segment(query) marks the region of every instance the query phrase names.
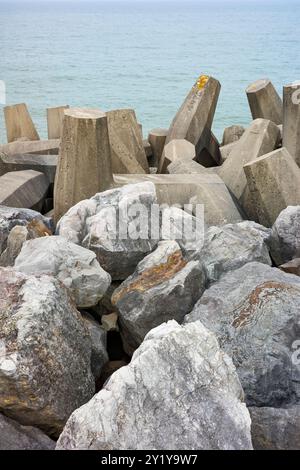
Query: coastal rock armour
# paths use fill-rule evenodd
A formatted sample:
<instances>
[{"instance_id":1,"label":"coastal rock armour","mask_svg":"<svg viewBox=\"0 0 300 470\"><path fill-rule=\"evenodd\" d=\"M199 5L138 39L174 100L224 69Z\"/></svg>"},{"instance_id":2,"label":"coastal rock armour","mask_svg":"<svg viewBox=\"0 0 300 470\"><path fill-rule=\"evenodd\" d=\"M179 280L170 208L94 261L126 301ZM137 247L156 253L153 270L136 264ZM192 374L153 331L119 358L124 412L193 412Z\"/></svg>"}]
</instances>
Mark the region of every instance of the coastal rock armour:
<instances>
[{"instance_id":1,"label":"coastal rock armour","mask_svg":"<svg viewBox=\"0 0 300 470\"><path fill-rule=\"evenodd\" d=\"M151 331L134 355L130 364L121 368L113 374L102 390L88 403L73 413L58 441L56 449L61 450L87 449L92 450L160 450L229 449L252 449L250 430L250 417L243 401L243 392L234 367L230 358L220 350L215 336L199 322L181 328L174 320Z\"/></svg>"},{"instance_id":2,"label":"coastal rock armour","mask_svg":"<svg viewBox=\"0 0 300 470\"><path fill-rule=\"evenodd\" d=\"M300 397L300 370L293 360L293 344L300 339L300 279L293 275L288 274L260 263L254 262L247 264L241 268L226 274L216 283L206 290L192 312L185 319L186 323L200 320L203 324L217 335L221 347L233 360L246 395L246 401L249 406L284 407L299 403Z\"/></svg>"},{"instance_id":3,"label":"coastal rock armour","mask_svg":"<svg viewBox=\"0 0 300 470\"><path fill-rule=\"evenodd\" d=\"M272 264L269 253L267 243L270 237L271 230L248 220L237 224L229 224L222 227L210 227L205 234L203 248L198 251L198 258L204 265L206 269L209 282L215 282L223 275L227 272L237 269L250 262L256 261L271 266Z\"/></svg>"},{"instance_id":4,"label":"coastal rock armour","mask_svg":"<svg viewBox=\"0 0 300 470\"><path fill-rule=\"evenodd\" d=\"M38 429L30 426L23 426L16 422L0 414L0 450L55 450L55 441L51 440L48 436Z\"/></svg>"},{"instance_id":5,"label":"coastal rock armour","mask_svg":"<svg viewBox=\"0 0 300 470\"><path fill-rule=\"evenodd\" d=\"M12 229L16 226L23 226L27 228L30 238L35 238L47 235L52 235L52 224L50 219L41 215L40 213L29 209L8 207L6 206L0 205L0 254L6 249L8 237Z\"/></svg>"},{"instance_id":6,"label":"coastal rock armour","mask_svg":"<svg viewBox=\"0 0 300 470\"><path fill-rule=\"evenodd\" d=\"M120 238L120 223L126 231L135 227L138 220L139 214L130 214L131 209L142 204L148 214L150 214L151 206L157 202L154 183L144 182L123 187L99 193L90 199L82 201L70 209L57 225L57 233L72 242L83 246L95 252L101 267L111 275L114 280L123 280L134 272L137 265L145 256L151 252L156 245L158 240L151 240L150 226L145 225L148 239L141 239L136 240L129 237Z\"/></svg>"},{"instance_id":7,"label":"coastal rock armour","mask_svg":"<svg viewBox=\"0 0 300 470\"><path fill-rule=\"evenodd\" d=\"M205 288L206 276L202 265L196 261L187 262L183 257L179 245L174 241L159 242L158 248L140 262L134 274L124 281L112 296L112 303L117 308L124 348L129 355L141 344L146 334L153 328L166 321L174 319L179 322L183 321L185 315L190 312L197 301L201 296Z\"/></svg>"},{"instance_id":8,"label":"coastal rock armour","mask_svg":"<svg viewBox=\"0 0 300 470\"><path fill-rule=\"evenodd\" d=\"M71 242L60 236L51 236L28 241L23 246L15 262L15 267L17 271L27 274L51 274L64 284L69 291L76 304L80 308L91 307L97 304L105 294L111 282L111 276L103 270L97 261L95 253Z\"/></svg>"},{"instance_id":9,"label":"coastal rock armour","mask_svg":"<svg viewBox=\"0 0 300 470\"><path fill-rule=\"evenodd\" d=\"M109 360L107 349L107 333L104 328L101 327L99 323L95 321L93 317L89 314L83 312L83 319L88 330L90 335L91 343L92 347L91 362L91 369L96 381L101 375L101 373L104 366Z\"/></svg>"},{"instance_id":10,"label":"coastal rock armour","mask_svg":"<svg viewBox=\"0 0 300 470\"><path fill-rule=\"evenodd\" d=\"M11 268L0 268L0 342L1 346L0 369L0 410L22 424L38 427L49 435L58 436L71 413L93 396L95 388L94 379L91 370L91 341L89 333L80 314L76 309L66 290L59 281L48 275L37 276L20 274Z\"/></svg>"},{"instance_id":11,"label":"coastal rock armour","mask_svg":"<svg viewBox=\"0 0 300 470\"><path fill-rule=\"evenodd\" d=\"M300 256L300 206L289 206L279 214L272 228L270 242L270 248L272 257L278 266Z\"/></svg>"},{"instance_id":12,"label":"coastal rock armour","mask_svg":"<svg viewBox=\"0 0 300 470\"><path fill-rule=\"evenodd\" d=\"M249 410L252 421L252 439L254 450L300 450L300 405L285 409L281 408L260 408L250 407Z\"/></svg>"}]
</instances>

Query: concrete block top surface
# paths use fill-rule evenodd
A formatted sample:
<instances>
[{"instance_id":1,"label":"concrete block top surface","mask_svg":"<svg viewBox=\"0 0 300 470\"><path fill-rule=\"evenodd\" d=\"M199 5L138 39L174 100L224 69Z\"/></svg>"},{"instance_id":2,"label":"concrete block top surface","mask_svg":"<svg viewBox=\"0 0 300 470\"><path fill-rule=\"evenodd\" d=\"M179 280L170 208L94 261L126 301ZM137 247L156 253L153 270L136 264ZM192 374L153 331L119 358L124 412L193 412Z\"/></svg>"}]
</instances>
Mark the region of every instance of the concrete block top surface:
<instances>
[{"instance_id":1,"label":"concrete block top surface","mask_svg":"<svg viewBox=\"0 0 300 470\"><path fill-rule=\"evenodd\" d=\"M265 78L266 79L261 79L257 80L253 83L249 85L246 89L246 93L255 93L260 90L265 88L267 85L271 83L271 82L269 79Z\"/></svg>"},{"instance_id":2,"label":"concrete block top surface","mask_svg":"<svg viewBox=\"0 0 300 470\"><path fill-rule=\"evenodd\" d=\"M167 136L169 129L161 128L157 128L150 130L149 135L152 135L162 137Z\"/></svg>"},{"instance_id":3,"label":"concrete block top surface","mask_svg":"<svg viewBox=\"0 0 300 470\"><path fill-rule=\"evenodd\" d=\"M246 164L244 166L245 170L248 167L258 164L263 161L267 160L272 159L277 156L282 156L285 158L289 159L293 162L295 163L295 168L299 170L300 171L289 152L288 151L285 147L284 147L277 149L253 160Z\"/></svg>"},{"instance_id":4,"label":"concrete block top surface","mask_svg":"<svg viewBox=\"0 0 300 470\"><path fill-rule=\"evenodd\" d=\"M106 113L98 109L80 108L70 108L65 110L65 116L68 116L73 118L82 119L90 119L94 120L106 117Z\"/></svg>"}]
</instances>

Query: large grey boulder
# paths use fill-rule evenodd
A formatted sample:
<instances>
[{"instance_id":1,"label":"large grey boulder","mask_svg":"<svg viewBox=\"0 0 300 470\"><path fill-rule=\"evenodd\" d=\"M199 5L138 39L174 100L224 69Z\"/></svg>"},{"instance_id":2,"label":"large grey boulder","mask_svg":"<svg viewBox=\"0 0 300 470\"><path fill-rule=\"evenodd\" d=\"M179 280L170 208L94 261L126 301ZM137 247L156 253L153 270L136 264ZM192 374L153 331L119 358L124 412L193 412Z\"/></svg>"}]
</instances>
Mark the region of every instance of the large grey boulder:
<instances>
[{"instance_id":1,"label":"large grey boulder","mask_svg":"<svg viewBox=\"0 0 300 470\"><path fill-rule=\"evenodd\" d=\"M103 327L89 314L83 312L83 319L88 330L90 334L92 348L91 363L91 368L96 381L99 378L104 365L109 361L107 350L107 333Z\"/></svg>"},{"instance_id":2,"label":"large grey boulder","mask_svg":"<svg viewBox=\"0 0 300 470\"><path fill-rule=\"evenodd\" d=\"M102 269L97 260L94 252L70 242L63 237L59 236L51 236L27 241L23 246L20 253L15 261L15 267L17 271L27 274L51 274L62 282L69 290L77 306L81 308L94 306L99 302L106 292L111 282L111 278L109 274Z\"/></svg>"},{"instance_id":3,"label":"large grey boulder","mask_svg":"<svg viewBox=\"0 0 300 470\"><path fill-rule=\"evenodd\" d=\"M13 227L7 238L7 244L6 248L0 256L0 266L6 267L7 266L13 266L17 257L19 254L25 242L29 237L29 232L25 226L20 226L16 225L18 226Z\"/></svg>"},{"instance_id":4,"label":"large grey boulder","mask_svg":"<svg viewBox=\"0 0 300 470\"><path fill-rule=\"evenodd\" d=\"M59 222L57 228L57 233L62 236L95 252L102 268L109 272L114 280L123 280L132 273L140 260L153 250L158 241L151 238L150 213L152 205L157 203L155 185L151 182L142 182L137 184L128 185L124 187L99 193L90 199L82 201L70 209L67 213ZM135 230L140 231L140 235L136 233L137 239L130 234ZM136 209L142 209L143 215Z\"/></svg>"},{"instance_id":5,"label":"large grey boulder","mask_svg":"<svg viewBox=\"0 0 300 470\"><path fill-rule=\"evenodd\" d=\"M90 402L73 413L58 441L57 449L124 450L163 450L230 449L252 449L250 431L250 421L249 414L243 402L243 392L234 367L230 358L220 350L215 336L199 322L181 328L174 320L151 331L133 357L131 363L115 372L102 390Z\"/></svg>"},{"instance_id":6,"label":"large grey boulder","mask_svg":"<svg viewBox=\"0 0 300 470\"><path fill-rule=\"evenodd\" d=\"M51 235L52 233L52 224L50 219L41 215L40 213L29 209L22 209L9 207L0 205L0 254L6 249L8 237L12 229L16 226L23 226L27 228L30 238L35 238L40 236Z\"/></svg>"},{"instance_id":7,"label":"large grey boulder","mask_svg":"<svg viewBox=\"0 0 300 470\"><path fill-rule=\"evenodd\" d=\"M217 281L224 273L237 269L250 262L255 261L267 264L271 266L272 264L266 242L270 239L270 230L262 226L250 221L245 221L237 224L229 224L222 227L210 227L205 234L204 244L202 250L199 250L199 258L203 263L207 271L208 279L211 283Z\"/></svg>"},{"instance_id":8,"label":"large grey boulder","mask_svg":"<svg viewBox=\"0 0 300 470\"><path fill-rule=\"evenodd\" d=\"M270 242L270 248L272 257L277 265L280 265L300 256L300 206L290 206L283 210L276 220L272 228Z\"/></svg>"},{"instance_id":9,"label":"large grey boulder","mask_svg":"<svg viewBox=\"0 0 300 470\"><path fill-rule=\"evenodd\" d=\"M38 427L50 435L58 435L72 412L91 398L94 392L94 380L91 370L91 340L80 314L76 309L66 290L59 281L48 275L36 276L19 273L11 268L0 268L0 343L1 347L0 362L0 410L10 417L25 425Z\"/></svg>"},{"instance_id":10,"label":"large grey boulder","mask_svg":"<svg viewBox=\"0 0 300 470\"><path fill-rule=\"evenodd\" d=\"M252 421L252 439L254 450L300 450L300 405L285 409L281 408L273 408L261 407L263 408L250 407L249 410Z\"/></svg>"},{"instance_id":11,"label":"large grey boulder","mask_svg":"<svg viewBox=\"0 0 300 470\"><path fill-rule=\"evenodd\" d=\"M30 426L23 426L0 413L0 450L54 450L55 446L55 441L51 440L48 436L38 429Z\"/></svg>"},{"instance_id":12,"label":"large grey boulder","mask_svg":"<svg viewBox=\"0 0 300 470\"><path fill-rule=\"evenodd\" d=\"M164 241L159 243L158 248L140 262L134 274L124 281L112 296L112 302L119 314L119 319L124 346L127 353L131 354L141 343L148 332L153 328L168 320L174 319L180 323L183 321L185 315L190 312L197 301L201 296L205 288L206 277L203 266L197 261L186 262L178 244L174 241Z\"/></svg>"},{"instance_id":13,"label":"large grey boulder","mask_svg":"<svg viewBox=\"0 0 300 470\"><path fill-rule=\"evenodd\" d=\"M191 314L186 317L185 322L201 320L207 328L216 333L222 347L232 358L237 370L246 395L248 406L256 406L281 407L300 402L300 368L293 362L293 345L300 337L300 278L260 263L253 262L223 276L218 283L213 284L203 295Z\"/></svg>"}]
</instances>

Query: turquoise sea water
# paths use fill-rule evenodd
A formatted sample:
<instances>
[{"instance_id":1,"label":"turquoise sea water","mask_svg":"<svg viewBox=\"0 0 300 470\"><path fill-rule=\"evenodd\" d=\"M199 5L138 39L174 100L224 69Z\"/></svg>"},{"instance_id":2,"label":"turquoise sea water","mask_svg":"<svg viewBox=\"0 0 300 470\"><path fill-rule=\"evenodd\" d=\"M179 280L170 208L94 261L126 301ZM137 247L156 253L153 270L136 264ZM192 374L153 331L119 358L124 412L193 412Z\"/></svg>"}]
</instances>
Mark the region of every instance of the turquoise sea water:
<instances>
[{"instance_id":1,"label":"turquoise sea water","mask_svg":"<svg viewBox=\"0 0 300 470\"><path fill-rule=\"evenodd\" d=\"M250 117L245 91L246 85L259 78L270 77L280 92L283 84L300 79L300 2L288 0L238 0L178 2L160 1L85 1L52 2L42 1L33 3L0 1L0 79L6 82L8 104L27 102L41 136L46 137L46 124L45 111L47 107L68 104L75 106L99 107L104 110L123 107L133 107L136 111L138 119L143 125L145 136L152 127L167 127L194 81L202 73L213 75L222 82L222 90L213 128L221 138L223 128L234 123L249 124ZM0 142L6 142L1 105L0 114Z\"/></svg>"}]
</instances>

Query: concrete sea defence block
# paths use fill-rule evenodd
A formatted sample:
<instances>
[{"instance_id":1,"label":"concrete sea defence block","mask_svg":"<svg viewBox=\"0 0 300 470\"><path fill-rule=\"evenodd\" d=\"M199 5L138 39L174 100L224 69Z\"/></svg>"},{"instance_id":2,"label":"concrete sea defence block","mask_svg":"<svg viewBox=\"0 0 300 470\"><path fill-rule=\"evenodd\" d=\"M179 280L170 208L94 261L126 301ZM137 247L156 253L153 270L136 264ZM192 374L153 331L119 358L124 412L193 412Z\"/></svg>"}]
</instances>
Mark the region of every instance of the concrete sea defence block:
<instances>
[{"instance_id":1,"label":"concrete sea defence block","mask_svg":"<svg viewBox=\"0 0 300 470\"><path fill-rule=\"evenodd\" d=\"M300 165L300 81L283 87L283 145L289 152L296 162L299 167Z\"/></svg>"},{"instance_id":2,"label":"concrete sea defence block","mask_svg":"<svg viewBox=\"0 0 300 470\"><path fill-rule=\"evenodd\" d=\"M114 182L116 186L123 186L127 184L142 182L153 182L155 185L159 205L165 203L169 205L200 204L204 204L204 221L207 226L216 225L223 225L229 223L233 223L242 221L243 217L237 205L222 180L217 175L209 174L187 175L178 174L160 175L114 175Z\"/></svg>"},{"instance_id":3,"label":"concrete sea defence block","mask_svg":"<svg viewBox=\"0 0 300 470\"><path fill-rule=\"evenodd\" d=\"M284 147L261 157L245 165L244 168L253 204L255 207L258 219L261 224L267 227L271 227L274 223L279 215L286 207L300 204L300 170L296 163Z\"/></svg>"},{"instance_id":4,"label":"concrete sea defence block","mask_svg":"<svg viewBox=\"0 0 300 470\"><path fill-rule=\"evenodd\" d=\"M202 75L191 89L185 100L177 113L172 122L166 140L166 144L175 139L183 139L187 140L196 146L197 156L207 146L204 137L204 133L206 129L210 130L212 125L218 99L221 87L220 83L212 77ZM164 153L158 170L163 166ZM206 130L208 137L211 136Z\"/></svg>"},{"instance_id":5,"label":"concrete sea defence block","mask_svg":"<svg viewBox=\"0 0 300 470\"><path fill-rule=\"evenodd\" d=\"M18 208L24 208L40 210L43 202L43 200L46 195L49 185L48 181L44 174L33 170L26 170L24 171L18 171L7 173L0 177L0 205Z\"/></svg>"},{"instance_id":6,"label":"concrete sea defence block","mask_svg":"<svg viewBox=\"0 0 300 470\"><path fill-rule=\"evenodd\" d=\"M107 118L109 138L111 153L112 169L113 173L149 173L149 167L144 148L142 136L140 128L137 122L134 110L130 109L118 109L106 113Z\"/></svg>"},{"instance_id":7,"label":"concrete sea defence block","mask_svg":"<svg viewBox=\"0 0 300 470\"><path fill-rule=\"evenodd\" d=\"M48 139L59 139L61 138L63 122L64 115L64 111L70 107L67 104L66 106L62 106L58 107L50 108L47 109L47 119L48 135Z\"/></svg>"},{"instance_id":8,"label":"concrete sea defence block","mask_svg":"<svg viewBox=\"0 0 300 470\"><path fill-rule=\"evenodd\" d=\"M8 106L4 107L4 113L7 135L7 139L8 143L16 141L18 139L25 138L29 140L39 140L39 136L25 103L17 104L16 105Z\"/></svg>"},{"instance_id":9,"label":"concrete sea defence block","mask_svg":"<svg viewBox=\"0 0 300 470\"><path fill-rule=\"evenodd\" d=\"M0 154L0 176L10 172L26 170L34 170L45 174L50 183L53 184L54 182L58 158L58 155L48 155L26 154L19 154L10 156L5 154Z\"/></svg>"},{"instance_id":10,"label":"concrete sea defence block","mask_svg":"<svg viewBox=\"0 0 300 470\"><path fill-rule=\"evenodd\" d=\"M4 145L0 145L0 152L8 155L29 154L39 154L43 155L48 154L52 154L57 155L59 151L60 139L50 139L52 140L28 141L20 141L9 143Z\"/></svg>"},{"instance_id":11,"label":"concrete sea defence block","mask_svg":"<svg viewBox=\"0 0 300 470\"><path fill-rule=\"evenodd\" d=\"M65 111L62 139L55 182L54 197L55 219L58 220L67 210L78 202L106 189L111 185L112 177L110 151L110 147L106 114L99 110L72 108Z\"/></svg>"},{"instance_id":12,"label":"concrete sea defence block","mask_svg":"<svg viewBox=\"0 0 300 470\"><path fill-rule=\"evenodd\" d=\"M272 151L276 148L279 136L279 130L276 124L268 120L262 119L256 119L246 131L240 140L236 144L228 157L220 169L219 174L232 194L236 197L249 219L256 219L255 207L253 208L249 191L247 187L247 180L243 169L244 165L255 159Z\"/></svg>"},{"instance_id":13,"label":"concrete sea defence block","mask_svg":"<svg viewBox=\"0 0 300 470\"><path fill-rule=\"evenodd\" d=\"M261 118L270 120L276 124L282 124L283 107L281 99L273 85L269 79L260 79L255 82L249 86L246 90L247 96L253 119Z\"/></svg>"}]
</instances>

